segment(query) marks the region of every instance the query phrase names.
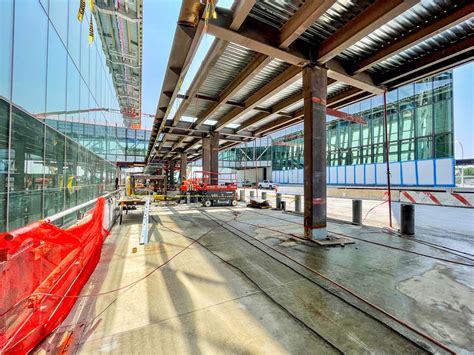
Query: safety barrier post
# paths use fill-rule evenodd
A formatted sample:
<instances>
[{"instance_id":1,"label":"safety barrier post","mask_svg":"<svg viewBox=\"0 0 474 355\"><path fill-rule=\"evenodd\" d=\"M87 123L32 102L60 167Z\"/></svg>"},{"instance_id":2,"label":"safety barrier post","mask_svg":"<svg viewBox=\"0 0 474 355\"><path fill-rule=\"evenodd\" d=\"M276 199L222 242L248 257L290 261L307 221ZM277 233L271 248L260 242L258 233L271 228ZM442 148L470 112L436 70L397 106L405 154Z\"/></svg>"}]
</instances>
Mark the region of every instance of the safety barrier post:
<instances>
[{"instance_id":1,"label":"safety barrier post","mask_svg":"<svg viewBox=\"0 0 474 355\"><path fill-rule=\"evenodd\" d=\"M301 195L296 195L294 196L295 200L295 212L296 212L300 213L301 211Z\"/></svg>"},{"instance_id":2,"label":"safety barrier post","mask_svg":"<svg viewBox=\"0 0 474 355\"><path fill-rule=\"evenodd\" d=\"M241 202L245 202L245 190L243 189L241 190L240 191L240 200Z\"/></svg>"},{"instance_id":3,"label":"safety barrier post","mask_svg":"<svg viewBox=\"0 0 474 355\"><path fill-rule=\"evenodd\" d=\"M412 204L401 204L400 210L401 220L401 234L406 235L412 236L415 235L415 206Z\"/></svg>"},{"instance_id":4,"label":"safety barrier post","mask_svg":"<svg viewBox=\"0 0 474 355\"><path fill-rule=\"evenodd\" d=\"M357 225L361 225L362 223L362 200L358 199L354 199L353 201L352 199L352 224Z\"/></svg>"},{"instance_id":5,"label":"safety barrier post","mask_svg":"<svg viewBox=\"0 0 474 355\"><path fill-rule=\"evenodd\" d=\"M140 245L143 245L148 243L149 222L150 206L151 201L150 197L147 197L145 206L144 210L142 226L140 240Z\"/></svg>"},{"instance_id":6,"label":"safety barrier post","mask_svg":"<svg viewBox=\"0 0 474 355\"><path fill-rule=\"evenodd\" d=\"M281 208L282 195L281 193L277 193L276 196L276 208L279 209Z\"/></svg>"}]
</instances>

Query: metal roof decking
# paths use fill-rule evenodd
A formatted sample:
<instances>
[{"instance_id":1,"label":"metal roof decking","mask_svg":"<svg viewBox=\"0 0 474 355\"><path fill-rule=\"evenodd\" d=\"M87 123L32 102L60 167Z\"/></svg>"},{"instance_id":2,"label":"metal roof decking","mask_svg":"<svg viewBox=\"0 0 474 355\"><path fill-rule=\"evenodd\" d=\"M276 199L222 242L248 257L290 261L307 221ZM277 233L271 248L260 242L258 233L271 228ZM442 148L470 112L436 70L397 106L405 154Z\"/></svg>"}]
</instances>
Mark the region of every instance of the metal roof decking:
<instances>
[{"instance_id":1,"label":"metal roof decking","mask_svg":"<svg viewBox=\"0 0 474 355\"><path fill-rule=\"evenodd\" d=\"M174 77L167 72L158 106L154 129L148 151L148 161L172 159L179 151L194 150L200 138L182 137L173 143L171 151L159 151L164 145L155 139L167 123L177 124L183 116L197 117L197 121L185 123L189 132L198 129L206 122L217 122L206 129L220 131L222 140L240 135L239 140L247 141L281 128L301 121L303 102L298 97L301 87L301 65L310 61L328 68L328 107L339 108L390 89L463 63L473 59L474 33L473 3L469 1L372 0L368 1L330 0L321 1L283 0L242 0L235 2L233 10L218 9L218 17L209 21L208 32L217 37L187 93L188 97L181 102L182 112L178 109L175 117L168 117L169 107L177 96L178 81L183 79L186 68L174 67ZM170 63L179 62L189 64L203 30L202 9L195 0L184 0L181 15L194 18L194 22L183 27L183 20L179 22L170 57ZM174 128L165 129L164 142ZM227 148L240 142L236 141L221 146ZM189 160L199 157L199 151L195 151ZM182 32L188 33L184 39Z\"/></svg>"}]
</instances>

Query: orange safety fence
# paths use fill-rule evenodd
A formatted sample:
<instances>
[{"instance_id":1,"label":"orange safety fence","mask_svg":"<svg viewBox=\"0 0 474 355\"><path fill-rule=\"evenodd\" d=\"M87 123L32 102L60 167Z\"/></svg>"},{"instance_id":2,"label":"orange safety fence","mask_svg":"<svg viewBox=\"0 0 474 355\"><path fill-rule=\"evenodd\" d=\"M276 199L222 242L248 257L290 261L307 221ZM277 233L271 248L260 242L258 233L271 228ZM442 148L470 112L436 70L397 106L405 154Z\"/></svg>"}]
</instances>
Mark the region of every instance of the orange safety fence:
<instances>
[{"instance_id":1,"label":"orange safety fence","mask_svg":"<svg viewBox=\"0 0 474 355\"><path fill-rule=\"evenodd\" d=\"M23 354L33 349L67 317L83 287L99 261L104 237L109 233L103 227L105 198L99 198L95 207L82 223L66 229L62 229L46 221L39 221L8 233L0 234L0 354Z\"/></svg>"}]
</instances>

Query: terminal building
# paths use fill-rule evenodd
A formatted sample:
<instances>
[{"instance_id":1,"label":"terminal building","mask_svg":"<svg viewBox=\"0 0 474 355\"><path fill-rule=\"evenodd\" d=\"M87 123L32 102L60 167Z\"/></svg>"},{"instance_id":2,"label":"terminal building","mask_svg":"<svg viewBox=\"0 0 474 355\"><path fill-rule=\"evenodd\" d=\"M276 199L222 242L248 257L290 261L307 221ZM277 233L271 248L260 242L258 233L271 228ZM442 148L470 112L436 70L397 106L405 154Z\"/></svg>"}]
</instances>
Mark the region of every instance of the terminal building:
<instances>
[{"instance_id":1,"label":"terminal building","mask_svg":"<svg viewBox=\"0 0 474 355\"><path fill-rule=\"evenodd\" d=\"M93 353L142 354L302 354L384 354L474 354L474 240L474 154L472 149L474 81L474 2L465 0L188 0L176 1L108 0L0 0L0 354Z\"/></svg>"},{"instance_id":2,"label":"terminal building","mask_svg":"<svg viewBox=\"0 0 474 355\"><path fill-rule=\"evenodd\" d=\"M456 186L453 129L453 80L452 71L447 71L387 92L388 136L388 159L390 163L392 178L391 183L395 186ZM333 185L377 185L386 186L385 163L387 159L383 117L384 113L383 96L376 96L342 108L341 112L362 117L366 120L364 124L339 120L335 117L328 116L327 131L327 183ZM298 123L293 126L267 135L257 143L256 158L254 162L253 145L243 145L237 148L232 148L220 154L221 166L234 169L239 177L270 179L279 184L304 184L304 140L303 123ZM303 103L292 108L299 109ZM430 173L424 174L427 169ZM247 149L247 153L241 153ZM376 175L378 169L378 180Z\"/></svg>"}]
</instances>

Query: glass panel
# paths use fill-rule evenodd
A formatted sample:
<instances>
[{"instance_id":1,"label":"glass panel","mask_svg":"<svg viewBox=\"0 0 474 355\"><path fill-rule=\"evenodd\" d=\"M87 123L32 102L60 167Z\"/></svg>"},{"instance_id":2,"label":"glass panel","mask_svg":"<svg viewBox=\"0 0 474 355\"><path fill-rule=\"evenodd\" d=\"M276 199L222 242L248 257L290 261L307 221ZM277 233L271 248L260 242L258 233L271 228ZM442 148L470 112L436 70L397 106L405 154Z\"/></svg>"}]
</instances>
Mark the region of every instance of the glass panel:
<instances>
[{"instance_id":1,"label":"glass panel","mask_svg":"<svg viewBox=\"0 0 474 355\"><path fill-rule=\"evenodd\" d=\"M80 66L80 73L83 79L89 84L89 76L90 54L92 51L88 38L89 34L89 22L88 15L85 15L83 21L82 21L80 41L81 43ZM91 72L93 76L93 72L91 71Z\"/></svg>"},{"instance_id":2,"label":"glass panel","mask_svg":"<svg viewBox=\"0 0 474 355\"><path fill-rule=\"evenodd\" d=\"M432 78L429 78L425 79L415 83L415 99L416 105L417 107L427 105L431 103L432 102L433 90L433 85Z\"/></svg>"},{"instance_id":3,"label":"glass panel","mask_svg":"<svg viewBox=\"0 0 474 355\"><path fill-rule=\"evenodd\" d=\"M78 21L77 16L79 2L75 0L69 0L69 5L68 14L69 12L68 21L68 30L69 34L68 41L68 51L73 60L73 61L78 68L80 67L80 55L81 33L81 22Z\"/></svg>"},{"instance_id":4,"label":"glass panel","mask_svg":"<svg viewBox=\"0 0 474 355\"><path fill-rule=\"evenodd\" d=\"M398 152L398 142L394 142L389 144L389 162L394 162L399 161Z\"/></svg>"},{"instance_id":5,"label":"glass panel","mask_svg":"<svg viewBox=\"0 0 474 355\"><path fill-rule=\"evenodd\" d=\"M79 114L73 111L79 110L80 84L80 79L79 74L71 59L68 59L67 76L67 104L68 118L77 122ZM66 130L61 129L62 132L66 133Z\"/></svg>"},{"instance_id":6,"label":"glass panel","mask_svg":"<svg viewBox=\"0 0 474 355\"><path fill-rule=\"evenodd\" d=\"M414 136L414 126L413 113L412 109L407 111L402 111L400 114L400 131L399 135L400 139L404 139L413 138Z\"/></svg>"},{"instance_id":7,"label":"glass panel","mask_svg":"<svg viewBox=\"0 0 474 355\"><path fill-rule=\"evenodd\" d=\"M366 146L362 147L362 159L361 163L365 164L369 164L373 162L372 155L372 147L370 146Z\"/></svg>"},{"instance_id":8,"label":"glass panel","mask_svg":"<svg viewBox=\"0 0 474 355\"><path fill-rule=\"evenodd\" d=\"M433 97L434 101L440 101L448 99L452 97L452 72L445 72L433 77L433 89L434 87Z\"/></svg>"},{"instance_id":9,"label":"glass panel","mask_svg":"<svg viewBox=\"0 0 474 355\"><path fill-rule=\"evenodd\" d=\"M382 143L384 140L384 136L383 138L384 133L383 124L383 118L378 118L373 120L372 119L373 136L373 140L374 144L378 143Z\"/></svg>"},{"instance_id":10,"label":"glass panel","mask_svg":"<svg viewBox=\"0 0 474 355\"><path fill-rule=\"evenodd\" d=\"M401 111L414 108L414 85L412 84L408 84L398 89L399 101L399 108Z\"/></svg>"},{"instance_id":11,"label":"glass panel","mask_svg":"<svg viewBox=\"0 0 474 355\"><path fill-rule=\"evenodd\" d=\"M414 139L411 139L407 140L401 141L400 146L400 159L401 161L414 160L415 158L414 149L415 151L415 141Z\"/></svg>"},{"instance_id":12,"label":"glass panel","mask_svg":"<svg viewBox=\"0 0 474 355\"><path fill-rule=\"evenodd\" d=\"M12 116L12 167L13 185L10 190L9 225L10 230L15 229L42 218L42 196L44 165L43 163L44 155L44 125L39 121L24 112L13 107Z\"/></svg>"},{"instance_id":13,"label":"glass panel","mask_svg":"<svg viewBox=\"0 0 474 355\"><path fill-rule=\"evenodd\" d=\"M427 106L423 106L416 109L416 133L417 137L432 135L433 131L433 123L432 108L432 104Z\"/></svg>"},{"instance_id":14,"label":"glass panel","mask_svg":"<svg viewBox=\"0 0 474 355\"><path fill-rule=\"evenodd\" d=\"M64 112L66 109L66 73L67 69L66 65L67 61L67 54L65 49L57 34L50 24L48 52L48 69L47 73L48 77L47 84L47 103L46 112L50 113L55 112ZM55 115L55 117L60 117L64 115L63 113L61 114Z\"/></svg>"},{"instance_id":15,"label":"glass panel","mask_svg":"<svg viewBox=\"0 0 474 355\"><path fill-rule=\"evenodd\" d=\"M38 2L24 1L16 1L15 8L14 68L13 79L13 102L28 111L34 113L45 112L46 64L47 28L47 19L41 6ZM34 60L31 59L34 54Z\"/></svg>"},{"instance_id":16,"label":"glass panel","mask_svg":"<svg viewBox=\"0 0 474 355\"><path fill-rule=\"evenodd\" d=\"M5 0L0 2L0 77L0 96L10 98L11 69L12 36L13 16L13 0Z\"/></svg>"},{"instance_id":17,"label":"glass panel","mask_svg":"<svg viewBox=\"0 0 474 355\"><path fill-rule=\"evenodd\" d=\"M44 199L45 207L45 216L51 216L63 210L65 193L65 163L64 159L65 153L65 137L61 134L53 130L49 129L46 132L45 172L45 195Z\"/></svg>"},{"instance_id":18,"label":"glass panel","mask_svg":"<svg viewBox=\"0 0 474 355\"><path fill-rule=\"evenodd\" d=\"M388 118L388 124L387 122L388 128L388 138L389 142L393 142L398 140L398 113L386 117Z\"/></svg>"},{"instance_id":19,"label":"glass panel","mask_svg":"<svg viewBox=\"0 0 474 355\"><path fill-rule=\"evenodd\" d=\"M451 99L443 101L437 102L433 105L434 112L435 133L446 133L452 131L452 100Z\"/></svg>"},{"instance_id":20,"label":"glass panel","mask_svg":"<svg viewBox=\"0 0 474 355\"><path fill-rule=\"evenodd\" d=\"M71 140L66 138L66 152L65 167L66 171L65 173L66 177L65 182L66 180L66 208L70 208L77 205L77 178L77 163L78 145Z\"/></svg>"},{"instance_id":21,"label":"glass panel","mask_svg":"<svg viewBox=\"0 0 474 355\"><path fill-rule=\"evenodd\" d=\"M6 200L7 196L6 191L7 182L8 166L8 122L10 106L8 102L1 98L0 99L0 232L4 232L6 227Z\"/></svg>"},{"instance_id":22,"label":"glass panel","mask_svg":"<svg viewBox=\"0 0 474 355\"><path fill-rule=\"evenodd\" d=\"M443 158L452 157L453 155L453 149L452 134L442 134L444 135L439 135L435 136L435 157L438 158Z\"/></svg>"},{"instance_id":23,"label":"glass panel","mask_svg":"<svg viewBox=\"0 0 474 355\"><path fill-rule=\"evenodd\" d=\"M421 160L428 159L432 159L433 157L433 141L432 137L429 137L425 138L418 138L416 142L416 159Z\"/></svg>"},{"instance_id":24,"label":"glass panel","mask_svg":"<svg viewBox=\"0 0 474 355\"><path fill-rule=\"evenodd\" d=\"M356 147L360 146L360 135L361 125L359 124L352 124L350 125L351 139L351 147Z\"/></svg>"},{"instance_id":25,"label":"glass panel","mask_svg":"<svg viewBox=\"0 0 474 355\"><path fill-rule=\"evenodd\" d=\"M84 123L88 122L89 116L89 112L87 111L89 108L89 92L84 80L80 78L80 110L82 111L80 114L80 122Z\"/></svg>"},{"instance_id":26,"label":"glass panel","mask_svg":"<svg viewBox=\"0 0 474 355\"><path fill-rule=\"evenodd\" d=\"M379 163L384 162L384 144L378 144L374 145L374 163Z\"/></svg>"},{"instance_id":27,"label":"glass panel","mask_svg":"<svg viewBox=\"0 0 474 355\"><path fill-rule=\"evenodd\" d=\"M349 131L348 122L339 122L338 127L338 132L339 144L338 144L340 148L344 148L344 149L348 147L349 133Z\"/></svg>"},{"instance_id":28,"label":"glass panel","mask_svg":"<svg viewBox=\"0 0 474 355\"><path fill-rule=\"evenodd\" d=\"M48 0L39 0L46 13L48 12Z\"/></svg>"},{"instance_id":29,"label":"glass panel","mask_svg":"<svg viewBox=\"0 0 474 355\"><path fill-rule=\"evenodd\" d=\"M68 0L54 0L50 2L49 14L50 18L62 41L65 45L67 43L68 23ZM78 1L76 6L79 6Z\"/></svg>"}]
</instances>

